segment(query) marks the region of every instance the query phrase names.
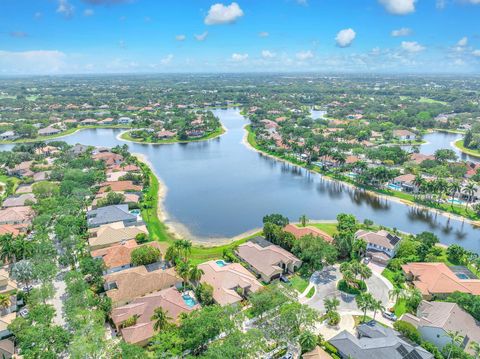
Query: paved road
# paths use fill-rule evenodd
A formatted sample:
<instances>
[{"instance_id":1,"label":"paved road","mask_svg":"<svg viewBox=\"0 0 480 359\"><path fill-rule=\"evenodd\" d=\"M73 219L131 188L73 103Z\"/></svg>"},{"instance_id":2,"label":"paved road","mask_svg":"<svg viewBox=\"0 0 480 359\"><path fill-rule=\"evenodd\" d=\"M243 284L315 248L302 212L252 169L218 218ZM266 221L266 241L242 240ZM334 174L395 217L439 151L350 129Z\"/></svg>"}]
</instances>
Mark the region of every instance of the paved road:
<instances>
[{"instance_id":1,"label":"paved road","mask_svg":"<svg viewBox=\"0 0 480 359\"><path fill-rule=\"evenodd\" d=\"M334 265L326 268L320 272L317 272L312 275L311 280L316 286L316 294L310 299L304 303L324 313L325 310L323 302L325 298L337 297L340 301L340 304L338 309L339 313L354 311L358 310L355 300L355 297L341 292L336 289L337 282L342 278L338 265ZM380 299L386 307L390 305L388 295L390 289L385 280L383 280L379 274L374 272L374 274L366 282L368 290L376 299Z\"/></svg>"}]
</instances>

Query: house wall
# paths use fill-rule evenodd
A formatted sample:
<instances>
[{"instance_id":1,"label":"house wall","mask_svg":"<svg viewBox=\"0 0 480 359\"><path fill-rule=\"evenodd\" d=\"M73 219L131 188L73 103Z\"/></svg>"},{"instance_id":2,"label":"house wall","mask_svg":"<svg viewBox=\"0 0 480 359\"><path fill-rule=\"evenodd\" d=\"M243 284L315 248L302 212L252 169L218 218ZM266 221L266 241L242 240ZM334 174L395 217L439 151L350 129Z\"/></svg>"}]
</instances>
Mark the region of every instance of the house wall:
<instances>
[{"instance_id":1,"label":"house wall","mask_svg":"<svg viewBox=\"0 0 480 359\"><path fill-rule=\"evenodd\" d=\"M441 328L424 326L425 327L420 327L418 328L424 340L431 342L441 349L447 344L451 341L450 340L445 331Z\"/></svg>"}]
</instances>

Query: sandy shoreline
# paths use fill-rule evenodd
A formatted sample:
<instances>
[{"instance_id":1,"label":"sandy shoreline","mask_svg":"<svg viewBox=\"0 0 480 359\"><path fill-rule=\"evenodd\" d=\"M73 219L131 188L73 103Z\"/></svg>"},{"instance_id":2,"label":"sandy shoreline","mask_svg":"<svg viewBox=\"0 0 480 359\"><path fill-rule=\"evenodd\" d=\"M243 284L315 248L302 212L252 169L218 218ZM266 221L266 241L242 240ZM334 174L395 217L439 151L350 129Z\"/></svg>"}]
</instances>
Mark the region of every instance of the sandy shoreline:
<instances>
[{"instance_id":1,"label":"sandy shoreline","mask_svg":"<svg viewBox=\"0 0 480 359\"><path fill-rule=\"evenodd\" d=\"M423 210L439 214L447 218L465 222L478 227L480 226L480 221L476 221L438 209L434 209L406 200L401 199L396 197L381 194L368 190L361 189L354 185L350 183L341 181L300 166L289 161L269 154L261 150L254 148L248 141L248 130L246 129L246 125L244 136L242 142L247 148L270 158L302 168L308 171L313 174L319 175L323 179L334 182L340 183L354 189L358 190L362 190L369 194L385 200L398 203Z\"/></svg>"}]
</instances>

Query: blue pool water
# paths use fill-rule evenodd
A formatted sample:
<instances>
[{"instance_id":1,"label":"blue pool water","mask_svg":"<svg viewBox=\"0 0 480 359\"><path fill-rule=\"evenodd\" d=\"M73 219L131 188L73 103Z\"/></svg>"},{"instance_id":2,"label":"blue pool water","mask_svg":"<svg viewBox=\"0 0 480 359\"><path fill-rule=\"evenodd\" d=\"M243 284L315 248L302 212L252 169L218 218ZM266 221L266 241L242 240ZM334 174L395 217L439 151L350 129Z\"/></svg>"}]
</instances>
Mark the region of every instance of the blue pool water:
<instances>
[{"instance_id":1,"label":"blue pool water","mask_svg":"<svg viewBox=\"0 0 480 359\"><path fill-rule=\"evenodd\" d=\"M135 215L139 215L141 211L139 210L141 209L133 209L135 210L131 210L130 213Z\"/></svg>"},{"instance_id":2,"label":"blue pool water","mask_svg":"<svg viewBox=\"0 0 480 359\"><path fill-rule=\"evenodd\" d=\"M219 267L223 267L227 264L222 260L217 260L216 263Z\"/></svg>"},{"instance_id":3,"label":"blue pool water","mask_svg":"<svg viewBox=\"0 0 480 359\"><path fill-rule=\"evenodd\" d=\"M196 300L189 295L187 294L185 294L181 296L183 300L187 306L192 307L196 305L197 304Z\"/></svg>"},{"instance_id":4,"label":"blue pool water","mask_svg":"<svg viewBox=\"0 0 480 359\"><path fill-rule=\"evenodd\" d=\"M388 186L389 188L397 191L401 191L401 186L393 184L388 184Z\"/></svg>"},{"instance_id":5,"label":"blue pool water","mask_svg":"<svg viewBox=\"0 0 480 359\"><path fill-rule=\"evenodd\" d=\"M448 203L459 204L463 204L464 202L455 198L456 199L448 199L447 201Z\"/></svg>"},{"instance_id":6,"label":"blue pool water","mask_svg":"<svg viewBox=\"0 0 480 359\"><path fill-rule=\"evenodd\" d=\"M460 279L465 280L470 278L465 274L463 273L456 273L457 277Z\"/></svg>"}]
</instances>

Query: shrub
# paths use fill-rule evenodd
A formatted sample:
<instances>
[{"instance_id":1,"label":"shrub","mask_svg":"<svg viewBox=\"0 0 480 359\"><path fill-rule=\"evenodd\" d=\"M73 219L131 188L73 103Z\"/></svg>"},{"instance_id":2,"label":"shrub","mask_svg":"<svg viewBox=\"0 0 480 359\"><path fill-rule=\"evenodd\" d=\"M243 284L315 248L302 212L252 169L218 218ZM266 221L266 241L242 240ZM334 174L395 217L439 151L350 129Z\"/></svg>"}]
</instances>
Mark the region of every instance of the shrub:
<instances>
[{"instance_id":1,"label":"shrub","mask_svg":"<svg viewBox=\"0 0 480 359\"><path fill-rule=\"evenodd\" d=\"M413 325L407 322L400 320L396 321L393 325L394 328L406 337L412 341L420 345L422 341L420 333Z\"/></svg>"},{"instance_id":2,"label":"shrub","mask_svg":"<svg viewBox=\"0 0 480 359\"><path fill-rule=\"evenodd\" d=\"M159 249L155 247L149 245L145 245L140 247L133 250L131 254L131 261L134 266L145 265L157 262L159 260L161 253Z\"/></svg>"},{"instance_id":3,"label":"shrub","mask_svg":"<svg viewBox=\"0 0 480 359\"><path fill-rule=\"evenodd\" d=\"M353 287L349 285L346 281L342 279L338 283L337 289L341 291L349 294L356 295L360 294L361 292L365 292L367 288L365 282L361 280L354 280L357 285L357 287Z\"/></svg>"},{"instance_id":4,"label":"shrub","mask_svg":"<svg viewBox=\"0 0 480 359\"><path fill-rule=\"evenodd\" d=\"M136 242L140 244L142 243L146 243L148 241L148 237L146 233L138 233L135 238Z\"/></svg>"},{"instance_id":5,"label":"shrub","mask_svg":"<svg viewBox=\"0 0 480 359\"><path fill-rule=\"evenodd\" d=\"M328 324L332 326L335 326L339 324L341 318L338 312L334 311L331 311L327 313L327 316Z\"/></svg>"},{"instance_id":6,"label":"shrub","mask_svg":"<svg viewBox=\"0 0 480 359\"><path fill-rule=\"evenodd\" d=\"M325 352L326 351L333 356L334 355L338 354L338 350L332 345L328 342L325 342L324 345Z\"/></svg>"}]
</instances>

